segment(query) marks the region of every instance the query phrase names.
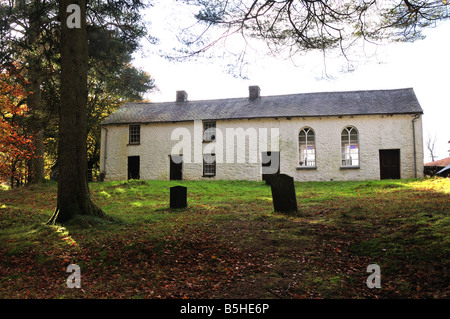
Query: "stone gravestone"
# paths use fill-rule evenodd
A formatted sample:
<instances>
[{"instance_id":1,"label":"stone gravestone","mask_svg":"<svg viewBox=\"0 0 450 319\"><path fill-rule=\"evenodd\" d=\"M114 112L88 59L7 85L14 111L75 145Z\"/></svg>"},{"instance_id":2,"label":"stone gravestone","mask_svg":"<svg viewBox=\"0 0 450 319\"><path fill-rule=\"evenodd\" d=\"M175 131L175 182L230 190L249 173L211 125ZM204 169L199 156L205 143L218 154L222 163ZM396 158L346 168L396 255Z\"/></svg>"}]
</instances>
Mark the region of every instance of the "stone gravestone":
<instances>
[{"instance_id":1,"label":"stone gravestone","mask_svg":"<svg viewBox=\"0 0 450 319\"><path fill-rule=\"evenodd\" d=\"M175 186L170 188L170 208L186 208L187 206L187 187L179 186Z\"/></svg>"},{"instance_id":2,"label":"stone gravestone","mask_svg":"<svg viewBox=\"0 0 450 319\"><path fill-rule=\"evenodd\" d=\"M291 177L285 174L277 174L272 176L270 182L274 208L275 211L280 212L288 213L297 211L297 203L295 191L294 181L293 177Z\"/></svg>"},{"instance_id":3,"label":"stone gravestone","mask_svg":"<svg viewBox=\"0 0 450 319\"><path fill-rule=\"evenodd\" d=\"M266 185L271 185L272 179L280 174L275 173L277 174L265 174L263 177L264 182L265 180Z\"/></svg>"}]
</instances>

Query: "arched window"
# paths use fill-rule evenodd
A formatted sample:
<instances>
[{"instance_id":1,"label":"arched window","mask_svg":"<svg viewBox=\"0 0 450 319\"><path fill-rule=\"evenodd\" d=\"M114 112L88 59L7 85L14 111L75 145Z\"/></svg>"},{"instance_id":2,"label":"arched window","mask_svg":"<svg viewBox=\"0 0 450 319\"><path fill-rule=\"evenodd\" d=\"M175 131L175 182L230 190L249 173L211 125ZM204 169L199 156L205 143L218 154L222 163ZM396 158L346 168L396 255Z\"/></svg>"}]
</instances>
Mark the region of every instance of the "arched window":
<instances>
[{"instance_id":1,"label":"arched window","mask_svg":"<svg viewBox=\"0 0 450 319\"><path fill-rule=\"evenodd\" d=\"M343 167L354 166L359 166L359 143L358 132L355 127L347 126L342 130L341 137L341 142L342 164Z\"/></svg>"},{"instance_id":2,"label":"arched window","mask_svg":"<svg viewBox=\"0 0 450 319\"><path fill-rule=\"evenodd\" d=\"M301 129L299 133L299 167L316 167L315 141L315 135L314 130L308 127L304 127L306 128Z\"/></svg>"}]
</instances>

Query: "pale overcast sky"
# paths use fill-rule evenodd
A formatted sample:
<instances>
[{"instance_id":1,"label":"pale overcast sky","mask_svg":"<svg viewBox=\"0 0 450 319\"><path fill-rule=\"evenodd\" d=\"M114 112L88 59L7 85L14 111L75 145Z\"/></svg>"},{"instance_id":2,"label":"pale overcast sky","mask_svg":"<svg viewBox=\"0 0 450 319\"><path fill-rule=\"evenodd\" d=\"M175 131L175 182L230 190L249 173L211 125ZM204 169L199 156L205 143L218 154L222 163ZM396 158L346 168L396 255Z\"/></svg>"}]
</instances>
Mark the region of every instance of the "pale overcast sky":
<instances>
[{"instance_id":1,"label":"pale overcast sky","mask_svg":"<svg viewBox=\"0 0 450 319\"><path fill-rule=\"evenodd\" d=\"M227 62L222 59L200 59L196 61L172 62L159 56L159 50L167 51L176 45L175 41L180 28L189 26L193 22L187 18L192 12L187 11L184 5L165 0L156 2L155 6L149 10L147 20L151 21L150 33L160 38L160 44L156 46L144 41L144 53L137 55L134 65L148 72L155 80L158 90L146 96L151 101L174 101L176 90L187 90L189 100L212 99L248 96L248 85L260 85L262 96L296 93L330 91L388 89L413 87L424 111L423 124L424 143L429 137L436 138L436 156L441 159L449 156L450 144L450 102L449 98L450 50L450 22L445 23L435 28L426 31L427 39L413 43L401 44L392 44L376 47L368 45L364 46L366 61L359 63L354 72L341 72L347 68L347 62L341 58L326 57L325 64L322 54L314 53L295 58L295 64L290 60L270 58L248 49L249 64L245 68L247 79L237 78L226 72ZM240 49L241 41L228 42L228 50ZM425 149L425 162L430 161L429 152ZM359 48L361 54L363 49Z\"/></svg>"}]
</instances>

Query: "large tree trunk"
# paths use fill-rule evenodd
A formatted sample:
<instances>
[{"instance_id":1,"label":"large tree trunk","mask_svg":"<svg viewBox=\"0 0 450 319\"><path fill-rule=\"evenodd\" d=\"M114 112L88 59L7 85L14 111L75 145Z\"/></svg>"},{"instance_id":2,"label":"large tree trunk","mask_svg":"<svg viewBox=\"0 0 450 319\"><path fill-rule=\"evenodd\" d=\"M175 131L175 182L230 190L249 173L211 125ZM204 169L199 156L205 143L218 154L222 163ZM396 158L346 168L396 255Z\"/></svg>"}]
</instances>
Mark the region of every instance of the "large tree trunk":
<instances>
[{"instance_id":1,"label":"large tree trunk","mask_svg":"<svg viewBox=\"0 0 450 319\"><path fill-rule=\"evenodd\" d=\"M104 216L104 212L91 201L87 177L87 149L86 145L87 131L86 113L87 103L87 66L88 54L86 32L86 5L85 0L61 0L60 5L60 15L62 27L61 34L61 102L59 116L58 172L58 183L57 208L48 223L63 223L78 215ZM68 4L77 4L81 9L81 28L67 28L67 8Z\"/></svg>"},{"instance_id":2,"label":"large tree trunk","mask_svg":"<svg viewBox=\"0 0 450 319\"><path fill-rule=\"evenodd\" d=\"M33 143L35 148L34 152L34 156L31 160L31 173L29 182L34 183L39 183L43 181L45 177L44 166L44 148L43 139L44 139L42 123L41 90L41 57L35 52L40 50L38 42L41 28L40 22L41 16L40 8L41 4L40 1L35 1L33 4L29 19L30 21L30 26L27 32L27 39L31 54L28 57L29 68L28 66L28 86L27 105L31 112L31 123L29 124L33 137Z\"/></svg>"}]
</instances>

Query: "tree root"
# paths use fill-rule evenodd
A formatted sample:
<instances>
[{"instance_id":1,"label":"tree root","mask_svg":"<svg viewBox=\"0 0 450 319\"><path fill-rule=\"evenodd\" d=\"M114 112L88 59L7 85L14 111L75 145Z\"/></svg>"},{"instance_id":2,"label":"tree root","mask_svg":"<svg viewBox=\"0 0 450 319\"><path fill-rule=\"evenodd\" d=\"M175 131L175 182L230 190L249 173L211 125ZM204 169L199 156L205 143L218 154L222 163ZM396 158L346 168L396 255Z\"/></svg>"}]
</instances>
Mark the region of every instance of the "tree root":
<instances>
[{"instance_id":1,"label":"tree root","mask_svg":"<svg viewBox=\"0 0 450 319\"><path fill-rule=\"evenodd\" d=\"M62 224L67 223L79 216L86 217L103 218L107 218L106 214L103 211L100 207L95 204L89 199L87 205L83 205L86 209L81 210L79 207L72 209L66 207L62 208L58 206L50 218L46 223L48 225Z\"/></svg>"}]
</instances>

